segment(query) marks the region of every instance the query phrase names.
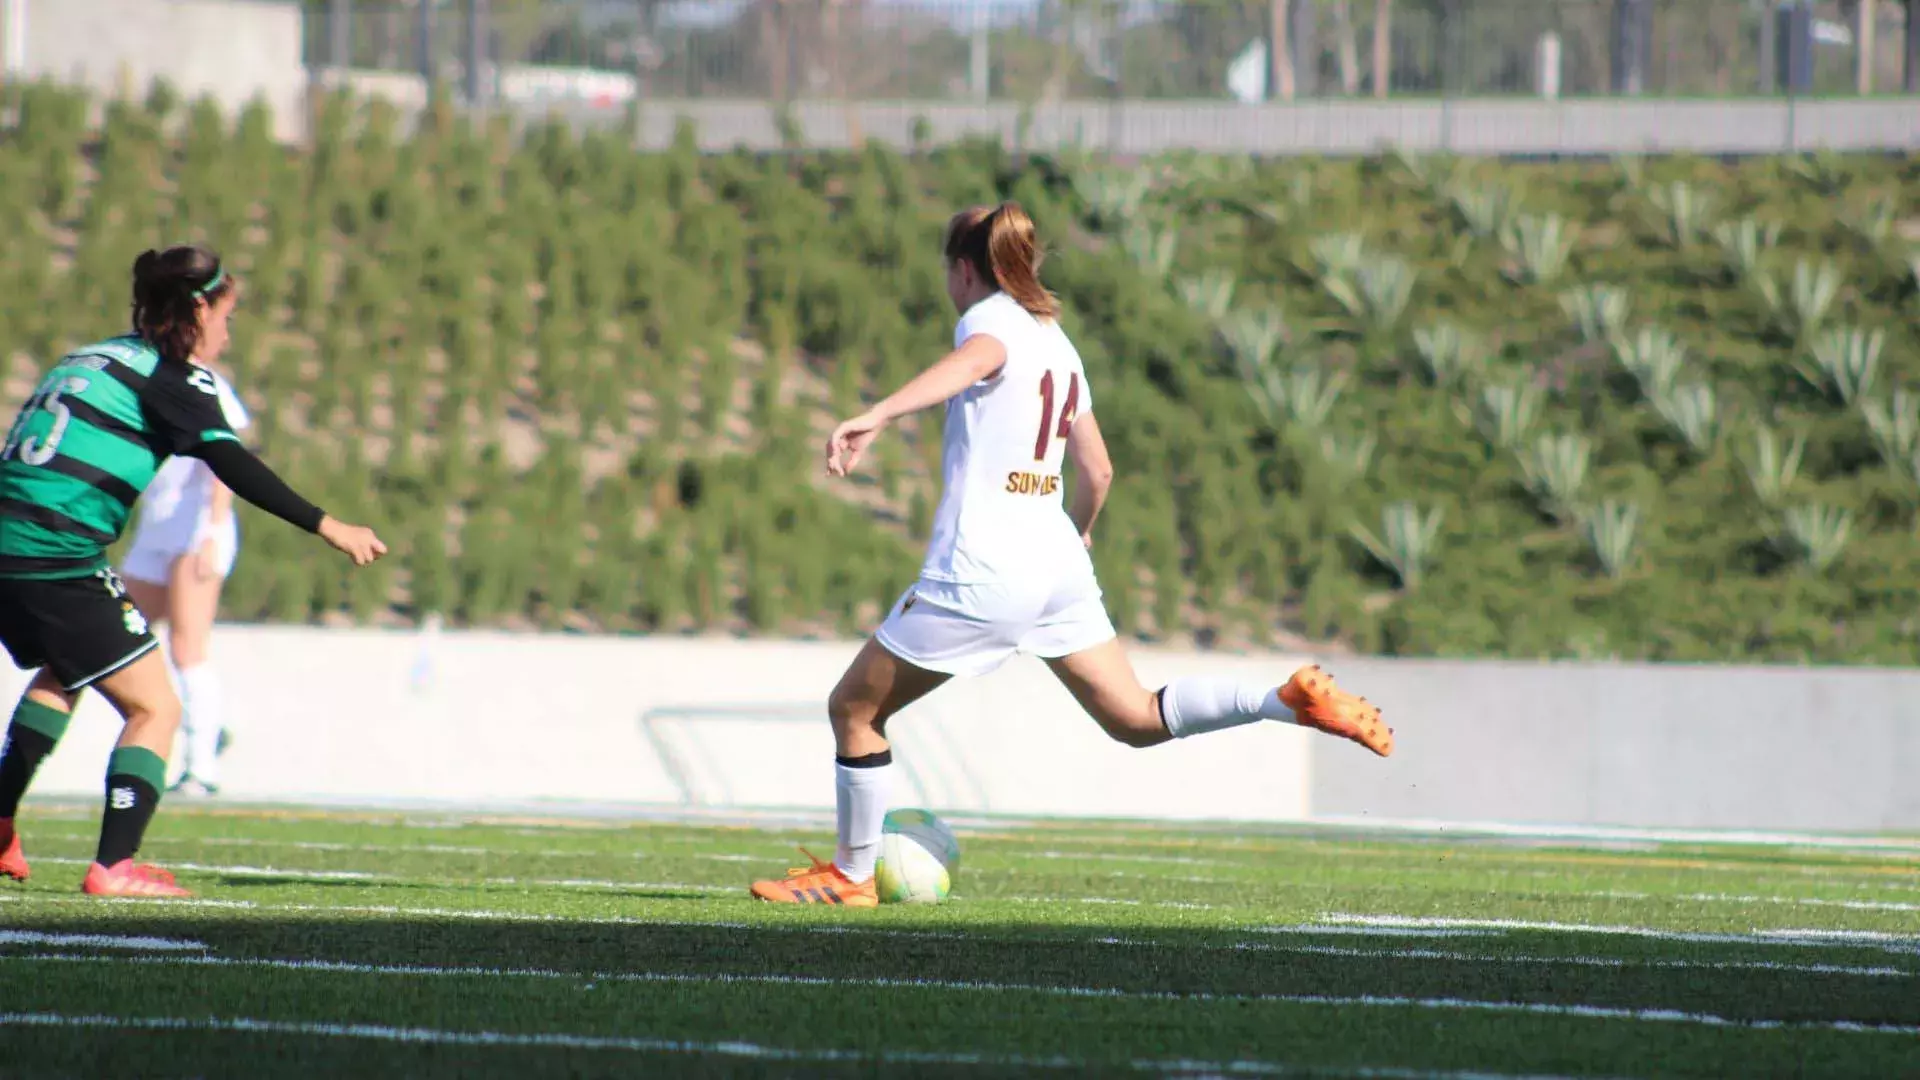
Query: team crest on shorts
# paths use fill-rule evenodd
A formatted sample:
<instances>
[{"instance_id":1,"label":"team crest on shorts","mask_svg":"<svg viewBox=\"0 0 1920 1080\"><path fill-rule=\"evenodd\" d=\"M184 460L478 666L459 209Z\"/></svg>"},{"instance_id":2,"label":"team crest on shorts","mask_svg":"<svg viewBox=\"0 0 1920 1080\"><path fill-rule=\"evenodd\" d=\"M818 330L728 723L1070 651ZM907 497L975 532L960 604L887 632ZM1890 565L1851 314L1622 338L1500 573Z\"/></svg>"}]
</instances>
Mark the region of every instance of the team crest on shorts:
<instances>
[{"instance_id":1,"label":"team crest on shorts","mask_svg":"<svg viewBox=\"0 0 1920 1080\"><path fill-rule=\"evenodd\" d=\"M142 612L130 602L123 602L123 622L129 633L135 635L145 635L149 629L149 624Z\"/></svg>"}]
</instances>

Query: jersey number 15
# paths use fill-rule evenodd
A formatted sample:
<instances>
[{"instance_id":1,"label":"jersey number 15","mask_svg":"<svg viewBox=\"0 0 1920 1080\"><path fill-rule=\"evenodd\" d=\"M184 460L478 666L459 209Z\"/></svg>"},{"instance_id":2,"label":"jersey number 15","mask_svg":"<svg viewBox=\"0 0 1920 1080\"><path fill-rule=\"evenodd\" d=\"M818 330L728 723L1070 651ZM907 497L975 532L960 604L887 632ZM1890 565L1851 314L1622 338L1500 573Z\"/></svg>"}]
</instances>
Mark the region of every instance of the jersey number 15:
<instances>
[{"instance_id":1,"label":"jersey number 15","mask_svg":"<svg viewBox=\"0 0 1920 1080\"><path fill-rule=\"evenodd\" d=\"M61 399L63 394L80 394L89 388L89 380L78 376L66 376L45 387L25 405L4 447L0 449L0 461L15 457L29 465L44 465L54 457L71 419L71 410ZM51 428L43 438L21 437L21 430L36 410L45 410L53 416Z\"/></svg>"},{"instance_id":2,"label":"jersey number 15","mask_svg":"<svg viewBox=\"0 0 1920 1080\"><path fill-rule=\"evenodd\" d=\"M1055 380L1053 371L1048 370L1043 375L1038 388L1042 399L1042 412L1035 447L1035 461L1045 461L1051 438L1067 439L1077 415L1079 394L1078 373L1071 374L1068 389L1058 416L1056 429L1054 413Z\"/></svg>"}]
</instances>

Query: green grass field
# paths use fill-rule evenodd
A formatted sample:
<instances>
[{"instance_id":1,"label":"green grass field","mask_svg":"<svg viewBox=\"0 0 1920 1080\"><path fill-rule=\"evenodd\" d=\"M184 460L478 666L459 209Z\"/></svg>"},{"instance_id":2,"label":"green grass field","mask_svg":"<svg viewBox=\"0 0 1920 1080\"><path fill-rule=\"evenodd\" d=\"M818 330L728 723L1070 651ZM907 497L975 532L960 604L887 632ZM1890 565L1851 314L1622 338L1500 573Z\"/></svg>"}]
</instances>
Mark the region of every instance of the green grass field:
<instances>
[{"instance_id":1,"label":"green grass field","mask_svg":"<svg viewBox=\"0 0 1920 1080\"><path fill-rule=\"evenodd\" d=\"M1920 839L1867 844L1593 844L1298 828L1179 828L1058 822L979 822L961 832L965 862L949 905L859 911L758 906L743 886L798 861L795 844L830 851L825 827L223 809L164 806L142 856L174 867L197 900L92 902L76 891L94 840L92 808L30 802L20 820L35 876L0 888L0 1073L7 1076L538 1075L965 1075L1154 1073L1189 1076L1920 1076Z\"/></svg>"}]
</instances>

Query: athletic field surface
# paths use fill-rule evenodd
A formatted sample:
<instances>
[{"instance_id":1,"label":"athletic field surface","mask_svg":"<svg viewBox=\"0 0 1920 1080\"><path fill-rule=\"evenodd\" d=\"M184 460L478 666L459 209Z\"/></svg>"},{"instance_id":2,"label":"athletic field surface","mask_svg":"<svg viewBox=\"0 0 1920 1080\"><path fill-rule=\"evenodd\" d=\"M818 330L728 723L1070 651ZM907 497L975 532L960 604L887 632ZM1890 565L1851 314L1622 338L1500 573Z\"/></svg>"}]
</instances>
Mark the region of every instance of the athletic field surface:
<instances>
[{"instance_id":1,"label":"athletic field surface","mask_svg":"<svg viewBox=\"0 0 1920 1080\"><path fill-rule=\"evenodd\" d=\"M1458 1077L1469 1076L1920 1076L1920 838L1564 836L1349 828L958 820L964 860L949 904L860 910L757 904L747 883L805 863L796 846L831 855L830 826L815 820L562 818L556 815L251 809L173 802L158 815L142 856L174 869L195 900L98 902L76 890L94 846L95 807L29 802L20 819L33 879L0 883L0 1075L33 1076L1069 1075Z\"/></svg>"}]
</instances>

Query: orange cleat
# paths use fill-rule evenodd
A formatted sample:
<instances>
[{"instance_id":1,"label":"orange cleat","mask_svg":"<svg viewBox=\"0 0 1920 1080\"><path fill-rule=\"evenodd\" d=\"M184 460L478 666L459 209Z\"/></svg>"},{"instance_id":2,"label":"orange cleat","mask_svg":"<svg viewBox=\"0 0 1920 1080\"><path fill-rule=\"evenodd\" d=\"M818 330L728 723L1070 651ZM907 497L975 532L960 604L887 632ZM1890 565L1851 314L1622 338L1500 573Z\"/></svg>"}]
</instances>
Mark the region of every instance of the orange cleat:
<instances>
[{"instance_id":1,"label":"orange cleat","mask_svg":"<svg viewBox=\"0 0 1920 1080\"><path fill-rule=\"evenodd\" d=\"M13 819L0 819L0 877L6 877L25 882L30 877L30 868L24 856L20 839L13 826Z\"/></svg>"},{"instance_id":2,"label":"orange cleat","mask_svg":"<svg viewBox=\"0 0 1920 1080\"><path fill-rule=\"evenodd\" d=\"M1315 664L1297 670L1278 692L1281 702L1294 711L1296 720L1301 725L1357 742L1382 757L1390 756L1393 748L1393 731L1382 722L1380 709L1365 700L1337 687L1332 676Z\"/></svg>"},{"instance_id":3,"label":"orange cleat","mask_svg":"<svg viewBox=\"0 0 1920 1080\"><path fill-rule=\"evenodd\" d=\"M801 848L812 863L811 867L790 869L786 878L755 881L751 887L752 896L760 900L777 903L838 905L852 907L877 907L879 900L873 878L857 883L851 881L831 862L821 860Z\"/></svg>"},{"instance_id":4,"label":"orange cleat","mask_svg":"<svg viewBox=\"0 0 1920 1080\"><path fill-rule=\"evenodd\" d=\"M109 868L95 861L89 868L82 885L83 893L99 896L159 898L192 896L189 891L177 885L171 873L156 866L134 863L132 859L126 859Z\"/></svg>"}]
</instances>

